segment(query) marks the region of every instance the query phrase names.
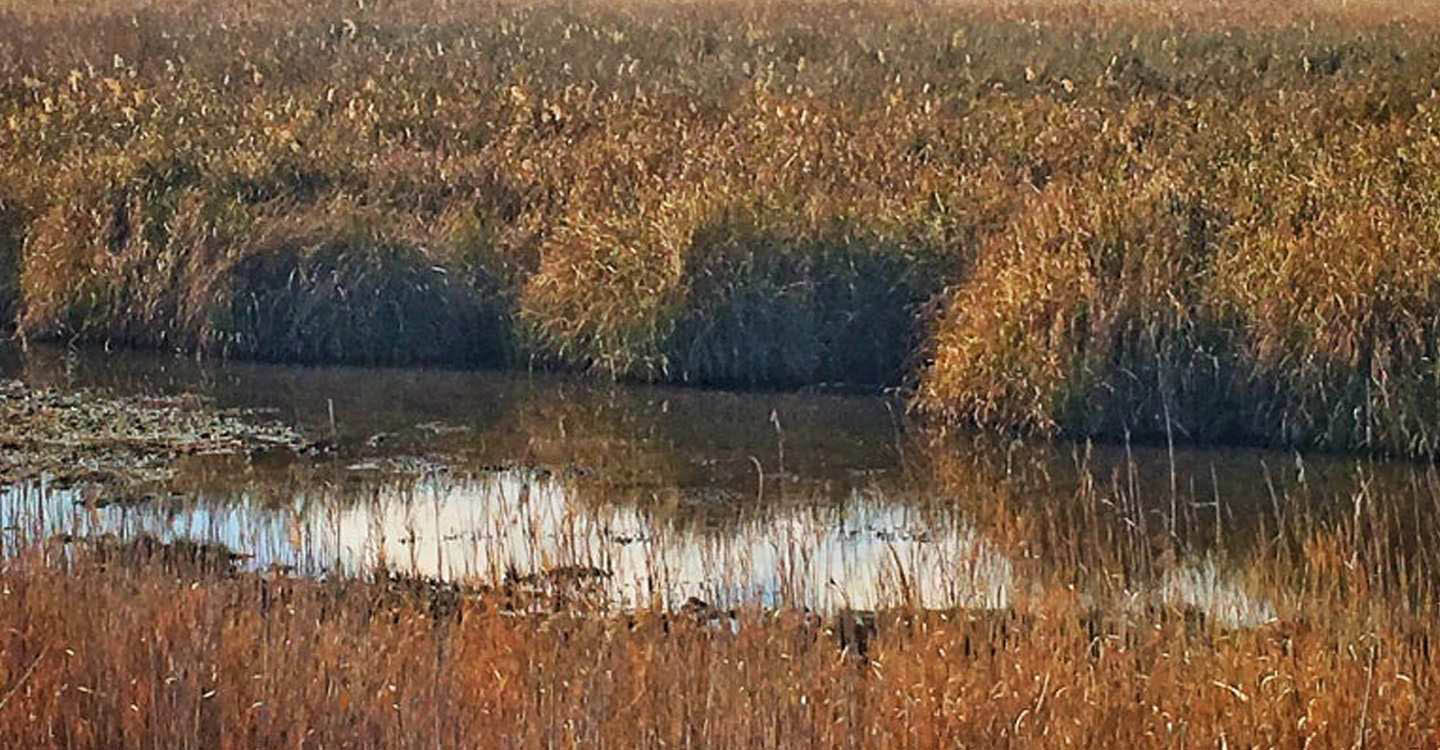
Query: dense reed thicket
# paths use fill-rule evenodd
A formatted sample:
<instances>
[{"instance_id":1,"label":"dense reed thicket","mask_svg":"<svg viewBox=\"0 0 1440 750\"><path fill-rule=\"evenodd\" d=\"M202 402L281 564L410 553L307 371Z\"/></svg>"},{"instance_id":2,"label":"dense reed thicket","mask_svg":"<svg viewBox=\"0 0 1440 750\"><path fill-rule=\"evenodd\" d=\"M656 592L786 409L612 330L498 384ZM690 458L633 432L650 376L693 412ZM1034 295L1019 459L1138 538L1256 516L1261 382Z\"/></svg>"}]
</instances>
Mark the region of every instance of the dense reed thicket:
<instances>
[{"instance_id":1,"label":"dense reed thicket","mask_svg":"<svg viewBox=\"0 0 1440 750\"><path fill-rule=\"evenodd\" d=\"M12 535L0 581L0 742L14 747L661 747L929 747L954 745L1036 747L1314 746L1431 747L1437 736L1433 515L1410 516L1412 502L1432 511L1440 490L1434 471L1416 469L1406 488L1360 476L1354 500L1302 483L1278 491L1284 512L1220 565L1224 583L1274 607L1265 621L1236 628L1215 607L1160 603L1144 593L1159 577L1197 559L1164 530L1170 520L1150 503L1155 488L1131 463L1107 480L1108 467L1082 458L1073 499L1032 504L1024 476L1044 468L1010 456L1005 482L986 476L986 461L945 451L929 467L943 492L954 492L993 546L1016 564L1010 609L927 611L905 603L903 588L892 589L895 606L873 613L811 613L785 606L737 611L735 621L704 607L618 611L593 598L518 598L502 586L470 589L380 574L373 580L319 581L228 571L223 548L154 542L90 547Z\"/></svg>"},{"instance_id":2,"label":"dense reed thicket","mask_svg":"<svg viewBox=\"0 0 1440 750\"><path fill-rule=\"evenodd\" d=\"M1421 455L1436 453L1436 220L1435 11L1386 2L1316 2L1237 9L1199 2L950 4L717 2L708 4L324 2L299 8L269 0L222 7L120 1L90 6L0 7L0 310L28 337L80 338L283 360L544 364L624 378L719 384L909 383L919 412L986 428L1279 443Z\"/></svg>"}]
</instances>

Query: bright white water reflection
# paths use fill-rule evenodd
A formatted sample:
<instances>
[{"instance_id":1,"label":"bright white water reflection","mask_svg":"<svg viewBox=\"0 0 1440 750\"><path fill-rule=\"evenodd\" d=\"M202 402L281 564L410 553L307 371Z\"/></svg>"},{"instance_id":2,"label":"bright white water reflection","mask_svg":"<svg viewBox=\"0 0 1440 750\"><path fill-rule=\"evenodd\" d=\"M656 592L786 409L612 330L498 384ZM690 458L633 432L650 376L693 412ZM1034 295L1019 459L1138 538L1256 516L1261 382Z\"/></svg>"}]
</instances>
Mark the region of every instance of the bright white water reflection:
<instances>
[{"instance_id":1,"label":"bright white water reflection","mask_svg":"<svg viewBox=\"0 0 1440 750\"><path fill-rule=\"evenodd\" d=\"M1251 596L1229 577L1213 557L1208 556L1198 561L1190 561L1166 572L1159 583L1156 598L1163 603L1198 609L1219 622L1236 627L1254 627L1276 619L1277 613L1271 602Z\"/></svg>"},{"instance_id":2,"label":"bright white water reflection","mask_svg":"<svg viewBox=\"0 0 1440 750\"><path fill-rule=\"evenodd\" d=\"M838 507L768 507L752 519L709 524L695 514L671 515L631 505L590 506L575 499L573 485L522 471L507 471L461 480L439 474L406 484L376 485L354 497L339 498L337 490L303 489L281 505L249 498L170 498L129 506L86 507L75 492L34 485L0 490L0 540L8 549L23 538L60 533L138 535L219 543L251 557L243 563L254 570L283 564L309 575L364 574L382 565L393 571L454 580L496 581L577 566L608 572L599 582L599 593L617 606L678 606L692 596L724 606L746 603L804 605L824 612L843 608L874 609L905 602L925 608L1003 608L1009 606L1017 585L1015 566L960 515L916 510L916 504L878 492L857 491ZM1252 601L1212 566L1184 567L1158 583L1153 595L1164 601L1202 608L1222 622L1252 625L1269 607Z\"/></svg>"}]
</instances>

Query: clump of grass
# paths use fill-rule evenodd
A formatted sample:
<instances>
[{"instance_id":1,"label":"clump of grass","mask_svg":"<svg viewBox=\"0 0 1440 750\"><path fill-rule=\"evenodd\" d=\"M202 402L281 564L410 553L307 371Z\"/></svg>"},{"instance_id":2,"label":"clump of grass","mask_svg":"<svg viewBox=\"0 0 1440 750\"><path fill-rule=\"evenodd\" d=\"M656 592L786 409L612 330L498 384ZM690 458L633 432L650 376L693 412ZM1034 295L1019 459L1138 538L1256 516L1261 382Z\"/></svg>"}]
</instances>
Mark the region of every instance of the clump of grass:
<instances>
[{"instance_id":1,"label":"clump of grass","mask_svg":"<svg viewBox=\"0 0 1440 750\"><path fill-rule=\"evenodd\" d=\"M1050 179L1004 229L993 234L973 274L951 289L935 324L930 361L918 377L916 407L949 420L1004 430L1314 446L1427 456L1435 452L1433 334L1440 301L1430 280L1433 186L1414 170L1432 158L1426 143L1435 126L1426 108L1407 113L1377 111L1364 95L1337 103L1312 93L1298 96L1299 114L1276 113L1270 129L1228 130L1216 127L1218 111L1196 107L1181 127L1172 113L1122 112L1124 150L1101 160L1102 171ZM1335 122L1356 123L1348 135L1334 132Z\"/></svg>"},{"instance_id":2,"label":"clump of grass","mask_svg":"<svg viewBox=\"0 0 1440 750\"><path fill-rule=\"evenodd\" d=\"M21 323L28 336L78 338L286 361L497 363L506 356L508 345L501 322L508 304L489 270L476 260L494 256L475 220L456 209L426 218L337 193L299 172L269 180L231 172L206 176L184 159L149 160L135 155L111 155L90 163L85 173L65 182L69 194L36 221L25 256L22 278L28 301Z\"/></svg>"},{"instance_id":3,"label":"clump of grass","mask_svg":"<svg viewBox=\"0 0 1440 750\"><path fill-rule=\"evenodd\" d=\"M545 260L522 294L521 316L533 332L533 347L566 365L610 376L709 384L792 385L829 381L876 385L895 382L912 350L916 311L939 286L946 249L897 247L902 241L867 228L863 221L825 220L820 227L804 229L805 219L770 210L726 203L707 188L696 194L667 197L627 214L594 217L579 209L543 249Z\"/></svg>"},{"instance_id":4,"label":"clump of grass","mask_svg":"<svg viewBox=\"0 0 1440 750\"><path fill-rule=\"evenodd\" d=\"M613 377L734 385L794 385L829 381L872 385L898 382L921 336L919 311L946 282L966 270L981 226L1005 214L1009 191L991 169L970 173L942 155L933 126L914 102L895 106L885 136L867 111L851 122L852 113L809 98L758 91L736 105L748 118L712 124L692 113L679 135L646 119L630 126L648 137L624 157L615 156L613 142L587 143L575 151L576 168L609 175L570 195L556 227L539 243L537 268L520 293L519 318L530 349L542 360Z\"/></svg>"},{"instance_id":5,"label":"clump of grass","mask_svg":"<svg viewBox=\"0 0 1440 750\"><path fill-rule=\"evenodd\" d=\"M951 295L937 323L931 362L920 379L917 401L920 408L984 427L1113 435L1164 435L1168 429L1193 438L1242 437L1228 423L1238 404L1228 403L1235 345L1204 302L1221 223L1205 199L1183 180L1163 173L1115 181L1065 180L1032 197L1011 226L993 236L974 275Z\"/></svg>"},{"instance_id":6,"label":"clump of grass","mask_svg":"<svg viewBox=\"0 0 1440 750\"><path fill-rule=\"evenodd\" d=\"M493 300L482 299L478 289L458 277L465 271L457 265L448 267L424 236L397 231L406 217L362 211L343 202L326 204L302 217L279 216L259 223L247 241L233 243L239 250L212 267L216 283L191 290L187 304L204 311L204 348L276 361L427 362L499 362L504 355L504 342Z\"/></svg>"},{"instance_id":7,"label":"clump of grass","mask_svg":"<svg viewBox=\"0 0 1440 750\"><path fill-rule=\"evenodd\" d=\"M171 222L181 200L194 182L194 170L182 161L113 154L100 154L57 177L53 185L64 195L34 220L27 238L20 277L27 303L20 319L22 331L36 337L95 338L168 348L183 345L173 341L179 311L171 289L184 270L185 252L172 241Z\"/></svg>"},{"instance_id":8,"label":"clump of grass","mask_svg":"<svg viewBox=\"0 0 1440 750\"><path fill-rule=\"evenodd\" d=\"M1290 179L1281 169L1238 176L1233 192L1270 196L1266 202L1235 207L1237 224L1216 261L1215 307L1231 321L1244 345L1242 371L1253 406L1252 428L1277 440L1307 442L1329 448L1352 448L1410 455L1434 455L1440 444L1436 427L1440 374L1436 369L1440 303L1436 184L1427 176L1436 154L1416 139L1433 137L1438 122L1427 108L1417 116L1378 127L1357 142L1341 146L1317 144L1306 153L1302 183L1281 190L1279 183Z\"/></svg>"}]
</instances>

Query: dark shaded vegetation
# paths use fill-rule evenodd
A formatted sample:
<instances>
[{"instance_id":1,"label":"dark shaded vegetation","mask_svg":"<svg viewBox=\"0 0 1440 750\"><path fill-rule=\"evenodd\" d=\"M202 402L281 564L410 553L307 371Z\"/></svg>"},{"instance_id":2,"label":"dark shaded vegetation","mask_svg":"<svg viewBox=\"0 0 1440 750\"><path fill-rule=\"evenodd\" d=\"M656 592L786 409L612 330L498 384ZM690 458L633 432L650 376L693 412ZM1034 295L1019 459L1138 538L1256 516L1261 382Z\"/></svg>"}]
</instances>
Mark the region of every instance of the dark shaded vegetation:
<instances>
[{"instance_id":1,"label":"dark shaded vegetation","mask_svg":"<svg viewBox=\"0 0 1440 750\"><path fill-rule=\"evenodd\" d=\"M15 316L19 308L19 268L25 223L20 214L20 208L13 198L5 194L3 183L0 183L0 331L8 331L13 328Z\"/></svg>"}]
</instances>

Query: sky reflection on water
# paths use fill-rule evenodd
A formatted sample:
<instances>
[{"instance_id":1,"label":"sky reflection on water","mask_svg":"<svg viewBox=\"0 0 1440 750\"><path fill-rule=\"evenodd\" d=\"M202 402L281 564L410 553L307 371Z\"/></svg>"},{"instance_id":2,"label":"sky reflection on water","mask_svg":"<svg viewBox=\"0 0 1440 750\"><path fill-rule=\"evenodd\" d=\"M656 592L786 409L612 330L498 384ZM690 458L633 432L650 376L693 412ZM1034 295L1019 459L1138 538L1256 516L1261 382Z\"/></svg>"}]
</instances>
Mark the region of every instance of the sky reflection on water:
<instances>
[{"instance_id":1,"label":"sky reflection on water","mask_svg":"<svg viewBox=\"0 0 1440 750\"><path fill-rule=\"evenodd\" d=\"M1012 605L1020 582L1014 562L958 513L938 514L878 491L857 490L841 505L778 507L724 524L682 522L631 504L594 506L574 500L570 483L518 468L461 479L439 473L410 482L377 483L362 499L342 502L334 491L318 487L280 503L247 497L166 499L133 506L87 507L75 491L38 485L0 489L0 516L9 548L24 534L138 535L217 542L252 557L244 565L257 571L283 564L307 575L363 575L382 564L392 571L443 579L489 582L543 573L566 566L591 566L610 573L599 589L610 605L677 607L693 596L724 607L749 604L805 606L815 610L874 609L904 603L926 608L1000 609ZM1272 605L1246 595L1212 559L1179 564L1131 601L1194 607L1229 625L1254 625L1274 617Z\"/></svg>"}]
</instances>

